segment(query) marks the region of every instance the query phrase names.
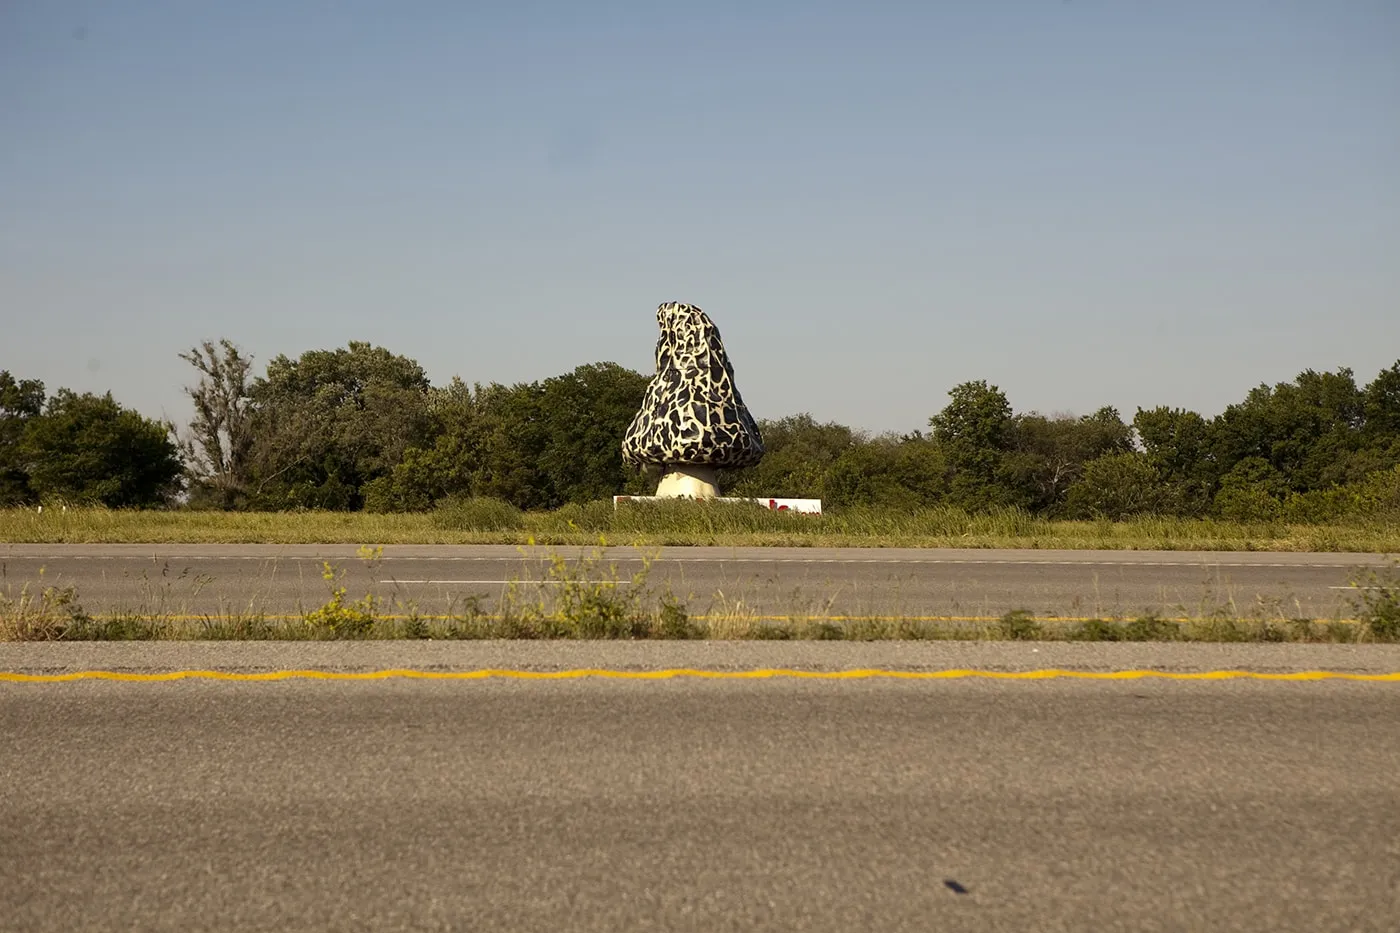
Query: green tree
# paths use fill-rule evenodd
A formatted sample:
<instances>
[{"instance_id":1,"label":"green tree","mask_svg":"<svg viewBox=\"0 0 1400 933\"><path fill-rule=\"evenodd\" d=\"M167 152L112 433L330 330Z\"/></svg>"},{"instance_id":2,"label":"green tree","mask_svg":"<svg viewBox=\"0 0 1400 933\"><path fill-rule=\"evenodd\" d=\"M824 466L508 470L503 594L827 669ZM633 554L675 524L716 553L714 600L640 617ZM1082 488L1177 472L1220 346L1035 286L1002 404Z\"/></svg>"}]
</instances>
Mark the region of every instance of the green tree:
<instances>
[{"instance_id":1,"label":"green tree","mask_svg":"<svg viewBox=\"0 0 1400 933\"><path fill-rule=\"evenodd\" d=\"M255 380L250 390L251 403L248 496L255 507L353 509L363 504L364 488L379 477L391 474L409 447L428 445L432 423L427 409L429 382L417 362L364 342L351 342L347 348L307 351L294 361L281 354L269 363L266 375Z\"/></svg>"},{"instance_id":2,"label":"green tree","mask_svg":"<svg viewBox=\"0 0 1400 933\"><path fill-rule=\"evenodd\" d=\"M1380 372L1374 380L1366 386L1363 396L1363 407L1366 433L1371 437L1380 439L1388 445L1400 437L1400 360L1390 367Z\"/></svg>"},{"instance_id":3,"label":"green tree","mask_svg":"<svg viewBox=\"0 0 1400 933\"><path fill-rule=\"evenodd\" d=\"M548 441L542 389L538 383L522 383L510 386L493 383L482 388L477 394L477 409L469 437L477 457L471 480L473 494L502 499L524 509L541 509L554 504L555 494L542 467L541 458Z\"/></svg>"},{"instance_id":4,"label":"green tree","mask_svg":"<svg viewBox=\"0 0 1400 933\"><path fill-rule=\"evenodd\" d=\"M1212 448L1211 424L1196 412L1160 406L1152 409L1139 409L1133 422L1149 463L1158 477L1162 488L1158 507L1167 512L1189 516L1202 514L1208 507L1219 479L1218 470Z\"/></svg>"},{"instance_id":5,"label":"green tree","mask_svg":"<svg viewBox=\"0 0 1400 933\"><path fill-rule=\"evenodd\" d=\"M886 437L855 443L844 451L828 469L822 483L823 497L833 506L876 506L911 511L940 503L946 495L947 467L942 451L937 444L921 437Z\"/></svg>"},{"instance_id":6,"label":"green tree","mask_svg":"<svg viewBox=\"0 0 1400 933\"><path fill-rule=\"evenodd\" d=\"M1219 516L1228 520L1245 522L1273 520L1282 513L1284 499L1290 490L1286 477L1263 457L1251 456L1240 459L1222 479L1214 500L1215 510Z\"/></svg>"},{"instance_id":7,"label":"green tree","mask_svg":"<svg viewBox=\"0 0 1400 933\"><path fill-rule=\"evenodd\" d=\"M482 386L468 386L457 376L447 386L429 388L426 409L430 424L427 434L433 440L429 446L409 446L390 474L375 478L364 486L365 508L371 511L383 512L428 510L437 501L448 496L471 496L473 477L480 459L475 428Z\"/></svg>"},{"instance_id":8,"label":"green tree","mask_svg":"<svg viewBox=\"0 0 1400 933\"><path fill-rule=\"evenodd\" d=\"M1250 391L1244 401L1230 406L1211 423L1212 452L1222 478L1239 462L1248 458L1264 459L1281 475L1289 488L1300 492L1329 487L1364 477L1370 462L1352 462L1362 446L1362 429L1365 420L1366 400L1348 368L1335 373L1304 371L1292 382L1273 386L1261 385Z\"/></svg>"},{"instance_id":9,"label":"green tree","mask_svg":"<svg viewBox=\"0 0 1400 933\"><path fill-rule=\"evenodd\" d=\"M849 427L833 422L819 423L807 412L774 420L761 420L758 424L765 446L765 455L757 465L743 469L720 471L720 486L734 496L761 497L825 498L825 485L828 472L842 455L861 442L862 438Z\"/></svg>"},{"instance_id":10,"label":"green tree","mask_svg":"<svg viewBox=\"0 0 1400 933\"><path fill-rule=\"evenodd\" d=\"M1066 512L1073 518L1106 518L1117 521L1137 515L1159 511L1163 493L1161 479L1148 456L1140 452L1132 451L1107 454L1084 463L1079 476L1069 488L1066 497Z\"/></svg>"},{"instance_id":11,"label":"green tree","mask_svg":"<svg viewBox=\"0 0 1400 933\"><path fill-rule=\"evenodd\" d=\"M951 400L941 412L929 419L934 437L941 447L949 469L949 501L969 510L980 510L996 506L1023 504L1022 497L1008 482L1004 471L1014 436L1012 410L1006 395L998 388L980 380L961 383L948 392Z\"/></svg>"},{"instance_id":12,"label":"green tree","mask_svg":"<svg viewBox=\"0 0 1400 933\"><path fill-rule=\"evenodd\" d=\"M28 419L20 447L32 491L41 498L52 497L70 501L98 503L111 507L145 507L163 504L178 492L183 466L168 426L146 418L116 403L110 393L100 396L61 389L48 402L41 416Z\"/></svg>"},{"instance_id":13,"label":"green tree","mask_svg":"<svg viewBox=\"0 0 1400 933\"><path fill-rule=\"evenodd\" d=\"M1400 360L1382 372L1363 390L1364 424L1362 430L1361 451L1355 456L1355 467L1351 473L1363 472L1368 475L1380 471L1386 471L1400 465Z\"/></svg>"},{"instance_id":14,"label":"green tree","mask_svg":"<svg viewBox=\"0 0 1400 933\"><path fill-rule=\"evenodd\" d=\"M539 389L538 400L544 440L538 463L548 482L552 503L585 502L622 493L634 473L622 462L621 441L633 417L640 408L650 377L608 361L578 367L570 373L544 380Z\"/></svg>"},{"instance_id":15,"label":"green tree","mask_svg":"<svg viewBox=\"0 0 1400 933\"><path fill-rule=\"evenodd\" d=\"M238 504L245 494L249 478L252 447L250 382L251 358L246 356L229 340L221 339L217 346L211 341L203 341L200 346L178 356L197 369L202 376L196 385L185 389L196 411L181 447L194 481L191 499L196 502L205 498L218 507L228 509Z\"/></svg>"},{"instance_id":16,"label":"green tree","mask_svg":"<svg viewBox=\"0 0 1400 933\"><path fill-rule=\"evenodd\" d=\"M1132 428L1123 422L1117 410L1111 407L1103 407L1092 414L1076 418L1070 416L1048 417L1035 413L1016 415L1011 426L1010 453L1005 459L1000 472L1004 483L1018 490L1026 505L1037 511L1053 511L1060 508L1070 487L1081 475L1087 463L1098 458L1133 451Z\"/></svg>"},{"instance_id":17,"label":"green tree","mask_svg":"<svg viewBox=\"0 0 1400 933\"><path fill-rule=\"evenodd\" d=\"M27 424L42 413L45 399L44 384L36 380L15 380L8 371L0 371L0 506L11 506L32 502L35 498L23 460L21 446Z\"/></svg>"},{"instance_id":18,"label":"green tree","mask_svg":"<svg viewBox=\"0 0 1400 933\"><path fill-rule=\"evenodd\" d=\"M433 422L432 445L408 448L391 476L374 481L367 497L367 507L377 509L421 509L448 495L498 497L526 509L554 508L567 502L586 502L626 491L640 492L639 480L622 463L620 442L642 401L648 377L610 362L582 365L569 373L539 382L468 387L459 378L446 388L429 393L429 411Z\"/></svg>"}]
</instances>

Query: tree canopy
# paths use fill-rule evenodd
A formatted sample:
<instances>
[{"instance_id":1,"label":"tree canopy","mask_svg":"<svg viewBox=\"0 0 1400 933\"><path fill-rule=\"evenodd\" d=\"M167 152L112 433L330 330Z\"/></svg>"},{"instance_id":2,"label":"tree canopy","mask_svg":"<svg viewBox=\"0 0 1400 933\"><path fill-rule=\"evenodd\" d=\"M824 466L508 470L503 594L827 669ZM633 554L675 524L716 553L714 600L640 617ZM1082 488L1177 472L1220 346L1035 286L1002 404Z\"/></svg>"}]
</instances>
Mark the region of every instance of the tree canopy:
<instances>
[{"instance_id":1,"label":"tree canopy","mask_svg":"<svg viewBox=\"0 0 1400 933\"><path fill-rule=\"evenodd\" d=\"M101 396L61 389L44 404L42 414L26 418L21 438L6 457L18 462L30 500L52 499L117 507L150 506L166 502L178 491L183 469L169 426L146 418L118 404L109 393Z\"/></svg>"},{"instance_id":2,"label":"tree canopy","mask_svg":"<svg viewBox=\"0 0 1400 933\"><path fill-rule=\"evenodd\" d=\"M173 504L183 485L194 508L425 510L450 497L492 496L529 510L648 492L656 480L623 464L619 444L644 395L649 377L611 362L591 363L536 382L432 385L418 362L365 342L274 358L256 375L250 358L227 339L207 342L179 355L197 371L197 382L186 389L194 411L177 448L169 426L146 419L106 396L59 391L49 398L42 383L0 371L0 504L30 504L50 497L128 507ZM820 497L832 508L869 506L912 510L945 504L975 511L1012 506L1051 517L1118 519L1145 513L1252 520L1322 521L1361 511L1400 507L1400 367L1400 360L1363 385L1349 369L1303 372L1290 381L1258 386L1214 417L1166 406L1137 410L1129 421L1109 406L1081 416L1016 410L1003 390L981 379L954 386L929 420L930 432L877 436L805 413L759 421L768 454L753 468L720 471L721 490L736 496Z\"/></svg>"}]
</instances>

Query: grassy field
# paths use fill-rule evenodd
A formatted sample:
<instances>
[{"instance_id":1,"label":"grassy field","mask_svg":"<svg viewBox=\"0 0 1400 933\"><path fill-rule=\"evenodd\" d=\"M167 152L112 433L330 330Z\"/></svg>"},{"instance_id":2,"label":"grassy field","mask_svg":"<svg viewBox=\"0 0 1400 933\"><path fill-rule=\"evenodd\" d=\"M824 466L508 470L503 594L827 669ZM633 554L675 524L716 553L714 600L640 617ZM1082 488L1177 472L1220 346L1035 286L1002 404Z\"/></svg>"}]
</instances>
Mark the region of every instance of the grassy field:
<instances>
[{"instance_id":1,"label":"grassy field","mask_svg":"<svg viewBox=\"0 0 1400 933\"><path fill-rule=\"evenodd\" d=\"M552 512L524 513L492 500L471 500L427 514L383 514L329 512L235 513L184 511L112 511L96 509L0 510L0 543L288 543L399 544L526 544L588 547L605 535L610 544L646 546L716 545L731 546L813 546L1302 551L1400 553L1400 517L1337 525L1253 524L1171 518L1143 518L1125 522L1048 520L1015 509L977 515L946 507L913 512L853 508L817 516L774 512L750 505L678 503L626 505L616 512L609 501L567 506Z\"/></svg>"}]
</instances>

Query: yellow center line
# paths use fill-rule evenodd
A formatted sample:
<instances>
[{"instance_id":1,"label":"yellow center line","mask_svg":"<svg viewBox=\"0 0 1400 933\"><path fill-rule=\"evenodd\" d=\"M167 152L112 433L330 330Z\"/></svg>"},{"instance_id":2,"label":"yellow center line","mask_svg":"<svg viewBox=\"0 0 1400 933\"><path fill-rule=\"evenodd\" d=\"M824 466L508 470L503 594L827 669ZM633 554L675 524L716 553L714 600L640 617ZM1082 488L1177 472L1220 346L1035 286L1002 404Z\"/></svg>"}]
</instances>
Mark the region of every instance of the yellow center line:
<instances>
[{"instance_id":1,"label":"yellow center line","mask_svg":"<svg viewBox=\"0 0 1400 933\"><path fill-rule=\"evenodd\" d=\"M61 683L85 680L133 682L165 682L191 679L249 682L279 681L296 679L360 681L386 680L395 678L429 680L481 680L493 678L528 680L561 680L591 678L631 680L665 680L679 678L715 679L719 680L785 678L821 680L895 679L900 680L945 680L975 678L1002 680L1039 680L1059 678L1097 680L1159 679L1180 681L1219 680L1311 681L1332 680L1379 682L1400 682L1400 672L1366 674L1331 671L1265 672L1238 670L1175 672L1148 670L1086 671L1055 669L1012 671L957 669L929 671L910 671L879 669L859 669L828 671L769 669L729 671L678 668L655 670L580 669L551 671L488 669L464 671L430 671L401 669L355 672L313 670L282 670L262 672L236 672L209 670L177 670L143 673L96 670L54 674L30 674L0 671L0 682L21 683Z\"/></svg>"}]
</instances>

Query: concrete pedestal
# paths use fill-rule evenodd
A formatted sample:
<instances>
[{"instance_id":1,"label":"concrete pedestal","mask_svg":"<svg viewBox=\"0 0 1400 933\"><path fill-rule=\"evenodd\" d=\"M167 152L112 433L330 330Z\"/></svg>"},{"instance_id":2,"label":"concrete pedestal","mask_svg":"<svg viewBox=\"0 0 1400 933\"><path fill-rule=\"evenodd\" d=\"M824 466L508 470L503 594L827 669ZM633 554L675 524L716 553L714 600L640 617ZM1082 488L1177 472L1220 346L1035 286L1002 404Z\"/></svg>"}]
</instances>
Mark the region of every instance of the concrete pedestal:
<instances>
[{"instance_id":1,"label":"concrete pedestal","mask_svg":"<svg viewBox=\"0 0 1400 933\"><path fill-rule=\"evenodd\" d=\"M718 497L719 493L716 482L716 469L710 466L669 464L665 467L666 471L659 484L656 493L657 498L676 498L683 497L697 499Z\"/></svg>"}]
</instances>

